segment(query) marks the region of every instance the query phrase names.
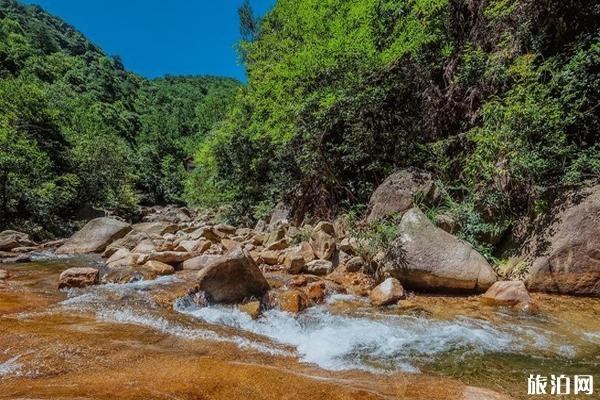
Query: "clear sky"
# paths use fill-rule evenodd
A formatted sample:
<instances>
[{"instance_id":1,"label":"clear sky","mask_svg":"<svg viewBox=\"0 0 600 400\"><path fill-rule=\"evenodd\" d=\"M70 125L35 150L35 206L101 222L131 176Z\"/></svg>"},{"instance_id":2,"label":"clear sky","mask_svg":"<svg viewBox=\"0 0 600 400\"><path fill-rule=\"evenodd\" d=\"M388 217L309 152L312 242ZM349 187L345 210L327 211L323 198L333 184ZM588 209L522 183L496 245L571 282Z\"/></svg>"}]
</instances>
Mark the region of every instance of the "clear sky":
<instances>
[{"instance_id":1,"label":"clear sky","mask_svg":"<svg viewBox=\"0 0 600 400\"><path fill-rule=\"evenodd\" d=\"M234 77L244 81L244 69L239 63L234 47L240 36L237 10L243 0L21 0L25 3L37 4L52 14L61 18L81 32L110 55L120 55L127 69L149 78L166 75L216 75ZM276 0L251 0L255 13L261 15L267 12Z\"/></svg>"}]
</instances>

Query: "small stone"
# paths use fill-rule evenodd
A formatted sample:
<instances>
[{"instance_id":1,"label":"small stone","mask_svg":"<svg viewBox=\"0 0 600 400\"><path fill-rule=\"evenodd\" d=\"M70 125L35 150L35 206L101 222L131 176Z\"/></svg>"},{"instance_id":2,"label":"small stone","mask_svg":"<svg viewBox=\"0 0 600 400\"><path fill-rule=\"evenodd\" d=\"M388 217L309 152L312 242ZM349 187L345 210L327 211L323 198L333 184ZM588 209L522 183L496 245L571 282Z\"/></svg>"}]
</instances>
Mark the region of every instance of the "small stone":
<instances>
[{"instance_id":1,"label":"small stone","mask_svg":"<svg viewBox=\"0 0 600 400\"><path fill-rule=\"evenodd\" d=\"M261 305L260 301L250 301L252 302L245 303L239 306L239 310L249 315L254 320L255 320L259 317L261 310Z\"/></svg>"}]
</instances>

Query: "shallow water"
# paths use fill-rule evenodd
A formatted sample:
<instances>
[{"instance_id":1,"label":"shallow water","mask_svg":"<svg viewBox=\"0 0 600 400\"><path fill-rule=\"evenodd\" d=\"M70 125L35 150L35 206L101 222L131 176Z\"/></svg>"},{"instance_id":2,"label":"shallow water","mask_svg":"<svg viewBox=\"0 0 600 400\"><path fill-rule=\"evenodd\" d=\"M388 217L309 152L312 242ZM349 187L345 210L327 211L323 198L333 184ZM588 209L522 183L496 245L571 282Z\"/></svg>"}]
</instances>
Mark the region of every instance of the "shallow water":
<instances>
[{"instance_id":1,"label":"shallow water","mask_svg":"<svg viewBox=\"0 0 600 400\"><path fill-rule=\"evenodd\" d=\"M596 375L600 381L600 300L540 295L533 295L540 308L536 313L482 306L476 298L417 296L384 310L373 309L363 299L347 295L330 297L326 304L312 308L296 316L277 311L269 311L256 321L234 307L222 306L198 307L184 298L176 301L172 310L161 306L156 300L157 293L185 284L187 276L162 277L154 281L103 285L82 290L56 291L59 272L71 266L96 264L99 260L93 257L42 261L6 267L12 276L8 283L0 286L0 398L116 398L151 398L379 398L436 399L468 398L469 385L488 388L517 398L526 398L528 374Z\"/></svg>"}]
</instances>

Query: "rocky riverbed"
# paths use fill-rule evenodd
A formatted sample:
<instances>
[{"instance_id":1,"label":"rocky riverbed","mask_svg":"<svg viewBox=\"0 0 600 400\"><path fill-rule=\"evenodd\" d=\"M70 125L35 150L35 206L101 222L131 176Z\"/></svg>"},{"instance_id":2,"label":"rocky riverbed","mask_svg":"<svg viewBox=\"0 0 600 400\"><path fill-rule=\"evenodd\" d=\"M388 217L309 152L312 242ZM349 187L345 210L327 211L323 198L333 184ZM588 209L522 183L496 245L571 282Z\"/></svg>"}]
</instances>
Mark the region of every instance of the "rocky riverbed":
<instances>
[{"instance_id":1,"label":"rocky riverbed","mask_svg":"<svg viewBox=\"0 0 600 400\"><path fill-rule=\"evenodd\" d=\"M529 281L503 280L486 260L467 243L429 221L418 207L411 203L402 212L397 238L384 253L366 253L361 238L354 237L340 221L323 221L295 226L279 211L252 229L215 223L211 218L181 207L149 208L142 222L132 224L113 217L94 218L68 239L36 244L25 234L13 231L0 232L0 365L0 398L114 398L116 391L123 399L202 398L286 398L495 399L526 398L528 374L599 375L600 356L600 299L528 292ZM577 264L584 273L583 285L571 285L572 290L594 291L596 270ZM562 280L561 271L551 269L545 282ZM562 276L574 283L577 271L566 269ZM581 230L578 241L588 240L589 228ZM566 254L577 260L576 247ZM565 255L564 242L557 257Z\"/></svg>"}]
</instances>

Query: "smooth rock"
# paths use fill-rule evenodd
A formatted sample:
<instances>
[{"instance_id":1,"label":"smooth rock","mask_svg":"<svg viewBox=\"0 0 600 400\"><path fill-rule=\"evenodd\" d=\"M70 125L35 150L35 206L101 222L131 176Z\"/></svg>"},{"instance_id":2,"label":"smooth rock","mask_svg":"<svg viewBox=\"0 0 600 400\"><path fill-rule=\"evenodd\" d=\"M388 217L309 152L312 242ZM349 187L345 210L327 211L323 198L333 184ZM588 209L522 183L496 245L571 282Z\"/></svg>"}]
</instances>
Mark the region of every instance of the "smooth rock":
<instances>
[{"instance_id":1,"label":"smooth rock","mask_svg":"<svg viewBox=\"0 0 600 400\"><path fill-rule=\"evenodd\" d=\"M205 254L207 255L202 255L191 258L187 260L182 263L182 269L187 270L201 270L209 265L221 257L218 255L211 255Z\"/></svg>"},{"instance_id":2,"label":"smooth rock","mask_svg":"<svg viewBox=\"0 0 600 400\"><path fill-rule=\"evenodd\" d=\"M28 235L24 233L12 230L8 230L0 232L0 251L10 251L16 248L26 246L33 246L36 244L32 241L31 241Z\"/></svg>"},{"instance_id":3,"label":"smooth rock","mask_svg":"<svg viewBox=\"0 0 600 400\"><path fill-rule=\"evenodd\" d=\"M541 228L529 239L523 257L531 267L526 283L528 289L532 291L549 292L576 295L600 296L600 185L566 195L567 199L559 199L556 206L548 212L546 217L553 218L550 222L536 220L535 225Z\"/></svg>"},{"instance_id":4,"label":"smooth rock","mask_svg":"<svg viewBox=\"0 0 600 400\"><path fill-rule=\"evenodd\" d=\"M9 278L9 276L10 276L8 271L1 269L0 270L0 280L5 280Z\"/></svg>"},{"instance_id":5,"label":"smooth rock","mask_svg":"<svg viewBox=\"0 0 600 400\"><path fill-rule=\"evenodd\" d=\"M404 289L401 284L397 279L393 278L388 278L373 289L369 295L371 303L376 306L383 306L395 303L404 298L405 298L405 294Z\"/></svg>"},{"instance_id":6,"label":"smooth rock","mask_svg":"<svg viewBox=\"0 0 600 400\"><path fill-rule=\"evenodd\" d=\"M481 299L484 303L493 305L510 306L514 306L518 304L525 306L531 303L531 298L523 282L521 281L497 281L481 296Z\"/></svg>"},{"instance_id":7,"label":"smooth rock","mask_svg":"<svg viewBox=\"0 0 600 400\"><path fill-rule=\"evenodd\" d=\"M143 268L160 276L174 274L175 270L173 266L154 260L150 260L143 265Z\"/></svg>"},{"instance_id":8,"label":"smooth rock","mask_svg":"<svg viewBox=\"0 0 600 400\"><path fill-rule=\"evenodd\" d=\"M330 261L324 260L314 260L305 264L303 268L303 272L319 276L326 275L333 271L333 265Z\"/></svg>"},{"instance_id":9,"label":"smooth rock","mask_svg":"<svg viewBox=\"0 0 600 400\"><path fill-rule=\"evenodd\" d=\"M81 288L93 285L98 284L99 280L99 273L98 269L85 267L86 268L71 268L66 270L62 272L60 276L58 285L59 289L68 288Z\"/></svg>"},{"instance_id":10,"label":"smooth rock","mask_svg":"<svg viewBox=\"0 0 600 400\"><path fill-rule=\"evenodd\" d=\"M398 279L404 287L416 290L456 292L479 292L487 290L497 279L495 273L487 261L468 243L434 226L424 214L417 208L412 208L404 214L400 223L398 238L394 241L377 273L380 278L394 277Z\"/></svg>"},{"instance_id":11,"label":"smooth rock","mask_svg":"<svg viewBox=\"0 0 600 400\"><path fill-rule=\"evenodd\" d=\"M113 218L101 217L90 221L79 231L66 241L64 245L55 250L57 254L63 254L84 253L103 252L109 244L116 240L121 238L127 234L132 229L130 225L126 223Z\"/></svg>"},{"instance_id":12,"label":"smooth rock","mask_svg":"<svg viewBox=\"0 0 600 400\"><path fill-rule=\"evenodd\" d=\"M433 202L439 195L432 177L430 173L413 168L408 168L396 172L385 179L385 180L373 193L368 204L368 211L367 222L372 223L379 219L395 214L402 214L413 207L415 196L419 196L427 203Z\"/></svg>"},{"instance_id":13,"label":"smooth rock","mask_svg":"<svg viewBox=\"0 0 600 400\"><path fill-rule=\"evenodd\" d=\"M250 256L248 252L240 247L237 247L232 250L209 265L198 273L198 281L200 290L204 291L209 299L215 302L230 303L236 303L248 298L260 298L269 290L270 286L263 275Z\"/></svg>"}]
</instances>

